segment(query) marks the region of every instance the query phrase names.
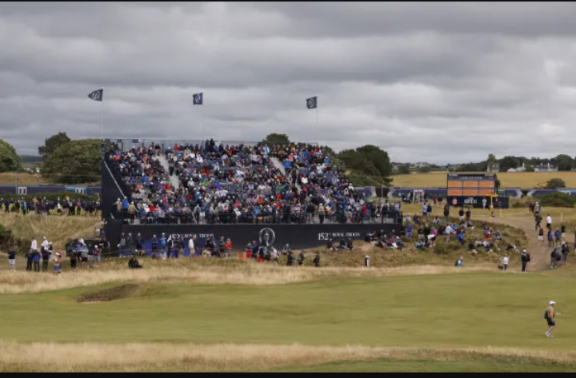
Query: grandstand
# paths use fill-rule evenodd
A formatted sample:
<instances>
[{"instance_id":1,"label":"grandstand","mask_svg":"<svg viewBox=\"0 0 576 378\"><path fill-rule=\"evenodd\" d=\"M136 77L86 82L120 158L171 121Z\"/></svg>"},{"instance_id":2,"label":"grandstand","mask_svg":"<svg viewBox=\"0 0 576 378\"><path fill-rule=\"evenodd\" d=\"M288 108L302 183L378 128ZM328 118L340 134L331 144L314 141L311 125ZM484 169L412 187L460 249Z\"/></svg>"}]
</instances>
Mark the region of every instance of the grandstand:
<instances>
[{"instance_id":1,"label":"grandstand","mask_svg":"<svg viewBox=\"0 0 576 378\"><path fill-rule=\"evenodd\" d=\"M312 144L264 144L260 143L205 141L148 141L134 140L108 141L104 154L102 207L104 216L109 219L108 228L118 221L122 229L144 232L148 235L162 233L184 235L203 228L212 231L203 233L230 236L230 231L216 227L243 226L261 229L264 224L275 234L278 227L292 226L291 233L304 232L311 235L310 230L323 235L320 239L331 233L356 238L362 237L363 231L393 227L401 229L401 212L385 211L377 203L367 200L373 191L363 188L354 188L343 173L323 151L319 146ZM311 236L304 244L312 243ZM116 234L115 229L107 234Z\"/></svg>"}]
</instances>

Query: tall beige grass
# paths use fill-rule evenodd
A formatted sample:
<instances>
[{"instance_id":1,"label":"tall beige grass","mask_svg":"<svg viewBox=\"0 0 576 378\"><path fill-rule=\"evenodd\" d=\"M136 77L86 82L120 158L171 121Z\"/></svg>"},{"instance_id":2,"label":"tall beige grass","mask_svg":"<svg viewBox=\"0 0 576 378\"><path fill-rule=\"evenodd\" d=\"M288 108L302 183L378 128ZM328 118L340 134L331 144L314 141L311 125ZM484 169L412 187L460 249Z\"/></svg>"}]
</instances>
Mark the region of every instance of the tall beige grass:
<instances>
[{"instance_id":1,"label":"tall beige grass","mask_svg":"<svg viewBox=\"0 0 576 378\"><path fill-rule=\"evenodd\" d=\"M270 285L286 284L332 278L378 277L389 276L413 275L462 274L470 273L493 272L493 267L481 267L459 268L440 266L410 266L390 268L371 269L359 268L323 268L295 267L291 268L250 262L230 265L215 265L209 266L193 263L183 267L172 261L161 266L153 266L149 260L150 266L140 270L118 269L65 272L58 276L51 274L43 274L28 272L12 272L4 271L0 272L0 294L33 293L66 289L77 287L84 287L114 282L134 282L138 283L157 282L189 282L213 284Z\"/></svg>"},{"instance_id":2,"label":"tall beige grass","mask_svg":"<svg viewBox=\"0 0 576 378\"><path fill-rule=\"evenodd\" d=\"M366 361L379 358L408 360L412 359L445 361L472 358L511 359L518 361L538 361L544 363L575 363L576 352L544 351L486 347L482 348L453 349L445 348L430 349L414 348L385 348L354 345L350 346L308 346L296 344L290 345L264 345L210 344L206 345L181 343L140 343L118 344L90 343L33 343L25 344L10 342L0 342L0 371L54 371L61 372L86 371L261 371L284 367L319 365L337 361Z\"/></svg>"},{"instance_id":3,"label":"tall beige grass","mask_svg":"<svg viewBox=\"0 0 576 378\"><path fill-rule=\"evenodd\" d=\"M92 238L95 234L95 228L99 227L100 223L100 218L83 216L51 216L6 214L2 213L0 216L0 224L12 231L15 237L19 239L30 240L34 237L40 242L44 236L50 241L53 242L56 249L63 249L69 240L81 237L86 238Z\"/></svg>"}]
</instances>

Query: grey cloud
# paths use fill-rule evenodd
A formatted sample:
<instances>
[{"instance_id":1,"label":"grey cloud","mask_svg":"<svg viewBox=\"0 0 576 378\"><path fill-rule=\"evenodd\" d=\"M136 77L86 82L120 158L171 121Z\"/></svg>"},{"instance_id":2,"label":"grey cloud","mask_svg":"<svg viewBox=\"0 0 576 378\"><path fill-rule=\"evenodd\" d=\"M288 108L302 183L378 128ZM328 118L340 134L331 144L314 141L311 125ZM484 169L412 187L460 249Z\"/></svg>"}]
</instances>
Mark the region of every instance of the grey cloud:
<instances>
[{"instance_id":1,"label":"grey cloud","mask_svg":"<svg viewBox=\"0 0 576 378\"><path fill-rule=\"evenodd\" d=\"M99 137L102 111L106 138L196 139L209 136L224 140L256 141L272 132L286 133L296 140L327 144L338 150L370 143L386 149L395 161L461 162L484 159L490 151L498 155L552 156L572 152L571 141L565 136L576 121L576 46L573 41L576 25L571 19L576 12L576 4L567 3L352 3L0 3L0 137L14 144L20 153L34 153L45 138L61 130L76 138ZM304 99L317 93L319 97L318 124L315 111L305 109ZM105 103L90 102L88 92L105 86ZM191 94L201 90L206 94L204 107L191 106Z\"/></svg>"}]
</instances>

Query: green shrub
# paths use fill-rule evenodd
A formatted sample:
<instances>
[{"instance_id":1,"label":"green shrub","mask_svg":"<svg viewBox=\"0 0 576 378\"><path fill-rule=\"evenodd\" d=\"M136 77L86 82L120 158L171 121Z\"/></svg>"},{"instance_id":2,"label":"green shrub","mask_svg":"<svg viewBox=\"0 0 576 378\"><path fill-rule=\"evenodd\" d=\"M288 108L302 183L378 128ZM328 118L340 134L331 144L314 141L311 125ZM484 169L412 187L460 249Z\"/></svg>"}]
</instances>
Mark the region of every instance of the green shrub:
<instances>
[{"instance_id":1,"label":"green shrub","mask_svg":"<svg viewBox=\"0 0 576 378\"><path fill-rule=\"evenodd\" d=\"M513 203L511 207L514 208L526 208L528 207L526 203L516 202L514 203Z\"/></svg>"},{"instance_id":2,"label":"green shrub","mask_svg":"<svg viewBox=\"0 0 576 378\"><path fill-rule=\"evenodd\" d=\"M552 178L554 179L550 179L546 184L545 188L550 189L565 188L566 186L565 182L562 179L558 178Z\"/></svg>"},{"instance_id":3,"label":"green shrub","mask_svg":"<svg viewBox=\"0 0 576 378\"><path fill-rule=\"evenodd\" d=\"M576 197L571 196L566 193L556 192L554 193L548 193L543 195L535 196L534 199L540 201L543 207L558 207L573 208L576 201Z\"/></svg>"},{"instance_id":4,"label":"green shrub","mask_svg":"<svg viewBox=\"0 0 576 378\"><path fill-rule=\"evenodd\" d=\"M2 251L6 251L10 248L14 248L18 252L23 252L27 249L30 244L30 242L18 239L14 237L11 230L6 228L2 225L0 225L0 248Z\"/></svg>"}]
</instances>

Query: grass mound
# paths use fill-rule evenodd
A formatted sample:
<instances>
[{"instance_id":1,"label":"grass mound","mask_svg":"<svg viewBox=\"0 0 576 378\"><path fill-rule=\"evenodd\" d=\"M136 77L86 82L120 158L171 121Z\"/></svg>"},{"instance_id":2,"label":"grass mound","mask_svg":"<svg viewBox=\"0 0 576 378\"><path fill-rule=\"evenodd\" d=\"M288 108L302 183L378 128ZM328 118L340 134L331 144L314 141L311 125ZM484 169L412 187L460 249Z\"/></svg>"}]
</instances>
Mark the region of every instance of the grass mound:
<instances>
[{"instance_id":1,"label":"grass mound","mask_svg":"<svg viewBox=\"0 0 576 378\"><path fill-rule=\"evenodd\" d=\"M0 224L11 231L12 236L16 239L28 241L35 237L40 244L44 236L53 243L56 250L65 248L65 244L72 239L82 237L86 239L92 238L95 234L95 228L100 227L100 219L95 217L75 216L48 216L5 214L0 215ZM28 248L30 244L26 244L18 252L24 252L23 248Z\"/></svg>"},{"instance_id":2,"label":"grass mound","mask_svg":"<svg viewBox=\"0 0 576 378\"><path fill-rule=\"evenodd\" d=\"M119 286L91 293L87 293L79 297L77 300L78 303L85 303L106 302L118 300L133 296L141 290L141 286L137 284L125 284Z\"/></svg>"}]
</instances>

